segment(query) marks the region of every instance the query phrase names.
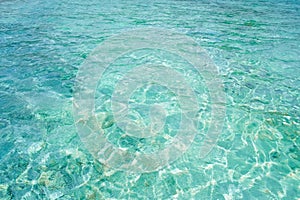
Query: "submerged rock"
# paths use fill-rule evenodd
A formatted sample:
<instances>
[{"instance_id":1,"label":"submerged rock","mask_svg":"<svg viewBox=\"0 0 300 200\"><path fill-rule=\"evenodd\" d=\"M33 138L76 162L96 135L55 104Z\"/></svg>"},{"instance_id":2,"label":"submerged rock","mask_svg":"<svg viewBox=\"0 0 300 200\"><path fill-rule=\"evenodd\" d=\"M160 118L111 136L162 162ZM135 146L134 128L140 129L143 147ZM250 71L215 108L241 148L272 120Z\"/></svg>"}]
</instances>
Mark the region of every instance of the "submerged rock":
<instances>
[{"instance_id":1,"label":"submerged rock","mask_svg":"<svg viewBox=\"0 0 300 200\"><path fill-rule=\"evenodd\" d=\"M104 120L102 123L101 128L104 129L110 128L110 127L114 125L115 121L114 123L114 119L112 115L108 115Z\"/></svg>"}]
</instances>

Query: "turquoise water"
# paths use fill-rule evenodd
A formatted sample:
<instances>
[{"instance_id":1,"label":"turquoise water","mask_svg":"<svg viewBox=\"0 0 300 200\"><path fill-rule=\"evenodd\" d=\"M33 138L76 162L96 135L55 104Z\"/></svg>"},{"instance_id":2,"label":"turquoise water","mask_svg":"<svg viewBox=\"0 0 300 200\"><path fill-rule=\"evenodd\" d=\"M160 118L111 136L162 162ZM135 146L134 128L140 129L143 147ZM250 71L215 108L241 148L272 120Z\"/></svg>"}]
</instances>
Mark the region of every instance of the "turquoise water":
<instances>
[{"instance_id":1,"label":"turquoise water","mask_svg":"<svg viewBox=\"0 0 300 200\"><path fill-rule=\"evenodd\" d=\"M300 199L299 190L300 173L299 126L300 120L299 105L300 67L300 1L228 1L172 1L166 0L156 1L80 1L37 1L13 1L1 0L0 5L0 179L0 199L227 199ZM207 157L202 158L197 151L210 118L209 106L205 107L198 136L188 151L172 164L158 171L143 174L120 171L108 167L95 160L79 138L73 118L73 94L77 71L93 49L113 35L129 30L149 27L157 27L180 32L194 39L209 55L219 69L226 95L226 115L223 129L216 145ZM101 107L104 100L98 97L102 94L112 94L99 83L96 94L96 105L99 113L106 111L107 116L101 124L106 129L108 141L118 147L127 148L131 151L158 151L169 142L158 136L154 142L147 139L139 142L131 137L122 138L119 133L109 111ZM126 55L115 62L112 67L128 65L132 66L142 58L158 61L161 57L159 52L144 56L147 52L141 51L134 55ZM160 97L171 104L172 94L167 93L164 87L148 89L150 103ZM203 88L203 103L208 98L204 82L200 77L195 87ZM134 99L141 100L142 91L137 90L133 95ZM109 85L114 82L108 77L102 81ZM179 61L171 55L167 55L170 61ZM177 133L169 132L165 134L171 137ZM175 105L174 112L179 108ZM178 120L174 114L174 121Z\"/></svg>"}]
</instances>

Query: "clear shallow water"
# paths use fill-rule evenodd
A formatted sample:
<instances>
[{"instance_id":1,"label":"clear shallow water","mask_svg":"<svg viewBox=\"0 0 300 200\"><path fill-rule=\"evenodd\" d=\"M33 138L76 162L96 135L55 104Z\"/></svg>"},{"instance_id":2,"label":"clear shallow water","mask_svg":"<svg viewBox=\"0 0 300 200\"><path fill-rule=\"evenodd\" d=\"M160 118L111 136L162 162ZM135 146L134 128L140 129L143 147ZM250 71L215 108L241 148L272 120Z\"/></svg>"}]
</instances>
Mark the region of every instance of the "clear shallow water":
<instances>
[{"instance_id":1,"label":"clear shallow water","mask_svg":"<svg viewBox=\"0 0 300 200\"><path fill-rule=\"evenodd\" d=\"M300 20L299 1L252 1L248 2L214 1L147 1L115 2L81 1L0 1L0 8L0 138L0 199L177 199L298 199L300 158L299 143L299 108ZM187 153L170 166L160 171L146 174L130 174L110 169L95 161L80 141L73 121L72 110L73 86L78 69L89 53L103 41L112 35L129 29L149 26L161 27L182 32L193 38L207 51L218 67L224 82L227 99L227 111L225 127L216 146L208 157L200 160L194 144ZM118 146L115 135L110 141ZM124 145L132 145L134 141L130 141Z\"/></svg>"}]
</instances>

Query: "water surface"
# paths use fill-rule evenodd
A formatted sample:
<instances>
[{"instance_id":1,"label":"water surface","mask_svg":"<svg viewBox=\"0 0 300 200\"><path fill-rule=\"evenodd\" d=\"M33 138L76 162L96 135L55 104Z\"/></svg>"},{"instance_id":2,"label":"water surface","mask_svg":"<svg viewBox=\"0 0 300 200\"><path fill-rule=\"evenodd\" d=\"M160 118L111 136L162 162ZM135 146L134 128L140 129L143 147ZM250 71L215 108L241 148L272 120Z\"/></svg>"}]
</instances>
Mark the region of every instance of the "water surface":
<instances>
[{"instance_id":1,"label":"water surface","mask_svg":"<svg viewBox=\"0 0 300 200\"><path fill-rule=\"evenodd\" d=\"M23 0L7 1L0 1L0 172L0 199L249 199L299 199L300 162L299 137L300 110L299 105L300 67L300 1L228 1L172 1L168 0L140 1L84 1L80 0L68 1L64 0L56 1ZM196 146L201 144L201 137L191 147L189 151L168 167L156 172L141 174L131 174L114 170L96 162L80 140L72 117L72 98L76 74L80 66L92 50L110 36L124 31L145 27L160 27L183 33L193 38L200 46L206 50L217 66L224 83L227 105L227 111L224 128L214 149L205 159L200 159ZM133 150L137 142L129 138L121 143L116 132L111 131L110 141L116 145L123 146ZM161 147L144 143L145 151L152 151ZM113 129L114 125L107 121L107 127ZM115 63L115 67L123 64L121 60ZM168 93L164 98L172 98ZM163 145L165 141L155 141ZM140 98L137 90L136 99ZM209 123L204 119L203 124Z\"/></svg>"}]
</instances>

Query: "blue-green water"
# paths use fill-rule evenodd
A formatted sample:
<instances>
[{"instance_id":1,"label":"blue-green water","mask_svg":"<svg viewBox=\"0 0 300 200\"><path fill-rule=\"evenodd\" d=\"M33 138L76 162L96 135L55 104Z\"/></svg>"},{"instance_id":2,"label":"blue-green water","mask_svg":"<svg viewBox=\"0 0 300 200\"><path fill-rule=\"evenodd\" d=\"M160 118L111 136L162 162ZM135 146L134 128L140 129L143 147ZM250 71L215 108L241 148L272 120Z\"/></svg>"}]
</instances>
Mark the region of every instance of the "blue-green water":
<instances>
[{"instance_id":1,"label":"blue-green water","mask_svg":"<svg viewBox=\"0 0 300 200\"><path fill-rule=\"evenodd\" d=\"M227 199L299 199L300 165L299 135L300 121L299 95L300 77L300 1L228 1L172 1L168 0L142 1L64 1L26 1L5 1L0 1L0 199ZM215 147L207 157L199 158L196 146L202 143L194 143L188 151L175 162L162 170L149 173L137 174L119 171L106 167L94 159L79 138L73 119L72 100L76 74L80 66L94 48L110 36L128 30L147 27L160 27L183 33L191 37L205 49L218 67L224 84L226 95L226 115L224 128ZM124 146L134 146L136 141L128 139ZM111 135L110 141L118 145L117 136ZM159 147L146 143L151 151Z\"/></svg>"}]
</instances>

